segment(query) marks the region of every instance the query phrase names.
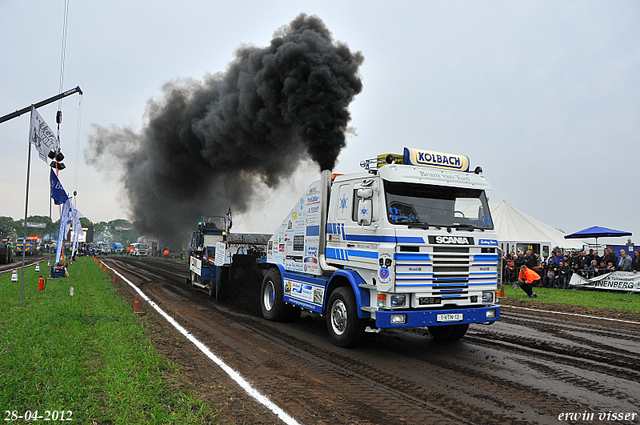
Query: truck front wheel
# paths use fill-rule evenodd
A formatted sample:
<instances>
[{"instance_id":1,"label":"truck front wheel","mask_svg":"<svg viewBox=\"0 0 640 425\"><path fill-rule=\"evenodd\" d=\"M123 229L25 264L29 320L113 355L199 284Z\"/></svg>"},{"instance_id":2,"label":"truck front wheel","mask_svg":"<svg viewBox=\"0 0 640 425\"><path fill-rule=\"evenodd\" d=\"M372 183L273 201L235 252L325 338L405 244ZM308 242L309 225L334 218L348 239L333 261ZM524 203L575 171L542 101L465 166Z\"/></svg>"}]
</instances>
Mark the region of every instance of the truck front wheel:
<instances>
[{"instance_id":1,"label":"truck front wheel","mask_svg":"<svg viewBox=\"0 0 640 425\"><path fill-rule=\"evenodd\" d=\"M459 324L455 325L433 326L427 327L431 334L436 340L447 341L454 341L458 340L464 336L469 328L469 324Z\"/></svg>"},{"instance_id":2,"label":"truck front wheel","mask_svg":"<svg viewBox=\"0 0 640 425\"><path fill-rule=\"evenodd\" d=\"M342 347L352 347L358 345L361 341L364 334L365 325L365 321L358 317L355 297L350 289L343 287L339 287L330 294L328 305L329 309L326 316L328 330L332 341L336 345Z\"/></svg>"}]
</instances>

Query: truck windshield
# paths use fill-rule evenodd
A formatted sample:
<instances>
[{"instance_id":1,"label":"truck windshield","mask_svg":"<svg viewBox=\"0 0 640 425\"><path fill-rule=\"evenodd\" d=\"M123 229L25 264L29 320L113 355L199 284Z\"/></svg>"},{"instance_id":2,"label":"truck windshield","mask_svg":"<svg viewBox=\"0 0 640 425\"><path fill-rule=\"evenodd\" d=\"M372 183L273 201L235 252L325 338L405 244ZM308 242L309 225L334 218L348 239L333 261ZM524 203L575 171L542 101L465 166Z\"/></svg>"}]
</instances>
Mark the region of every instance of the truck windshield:
<instances>
[{"instance_id":1,"label":"truck windshield","mask_svg":"<svg viewBox=\"0 0 640 425\"><path fill-rule=\"evenodd\" d=\"M448 227L489 230L494 228L484 190L455 187L436 186L419 184L384 181L386 205L388 219L391 224L406 225L413 227Z\"/></svg>"},{"instance_id":2,"label":"truck windshield","mask_svg":"<svg viewBox=\"0 0 640 425\"><path fill-rule=\"evenodd\" d=\"M211 230L225 230L226 226L225 219L219 216L203 216L202 221L205 228Z\"/></svg>"}]
</instances>

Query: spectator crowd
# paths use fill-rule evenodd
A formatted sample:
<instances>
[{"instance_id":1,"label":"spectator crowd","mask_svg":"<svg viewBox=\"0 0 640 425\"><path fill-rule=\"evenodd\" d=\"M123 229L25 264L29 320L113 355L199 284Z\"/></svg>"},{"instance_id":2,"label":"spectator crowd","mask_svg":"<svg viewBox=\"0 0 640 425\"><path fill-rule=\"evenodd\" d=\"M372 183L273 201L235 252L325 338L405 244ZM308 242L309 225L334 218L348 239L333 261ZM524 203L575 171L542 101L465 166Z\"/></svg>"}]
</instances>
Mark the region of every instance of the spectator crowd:
<instances>
[{"instance_id":1,"label":"spectator crowd","mask_svg":"<svg viewBox=\"0 0 640 425\"><path fill-rule=\"evenodd\" d=\"M564 252L557 247L548 258L543 258L529 250L524 253L520 251L518 253L504 254L503 259L503 283L510 283L518 281L518 274L522 265L536 272L540 277L540 281L543 287L568 289L570 278L575 273L587 279L616 271L640 272L640 251L633 251L633 258L623 249L621 249L619 258L611 247L605 247L602 257L597 250L590 249L588 254L585 250L580 251Z\"/></svg>"}]
</instances>

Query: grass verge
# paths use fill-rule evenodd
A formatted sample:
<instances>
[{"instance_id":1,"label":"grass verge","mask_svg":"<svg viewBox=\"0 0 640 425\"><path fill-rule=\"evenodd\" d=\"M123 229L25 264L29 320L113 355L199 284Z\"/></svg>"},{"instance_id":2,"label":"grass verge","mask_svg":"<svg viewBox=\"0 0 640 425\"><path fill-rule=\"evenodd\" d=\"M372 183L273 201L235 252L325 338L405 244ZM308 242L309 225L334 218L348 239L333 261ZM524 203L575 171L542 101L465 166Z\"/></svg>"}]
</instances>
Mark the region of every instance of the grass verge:
<instances>
[{"instance_id":1,"label":"grass verge","mask_svg":"<svg viewBox=\"0 0 640 425\"><path fill-rule=\"evenodd\" d=\"M156 350L130 306L122 298L117 296L108 274L96 266L92 258L84 256L70 267L70 277L48 281L45 291L37 291L39 274L46 274L46 266L37 274L32 267L25 269L23 307L19 307L21 278L19 270L19 282L10 282L10 274L0 275L0 412L6 420L8 411L16 411L19 416L28 411L44 416L47 412L62 411L76 423L94 424L169 423L215 423L216 412L191 390L182 386L177 366ZM70 287L74 287L74 295L70 296Z\"/></svg>"},{"instance_id":2,"label":"grass verge","mask_svg":"<svg viewBox=\"0 0 640 425\"><path fill-rule=\"evenodd\" d=\"M520 299L530 301L536 303L543 303L562 304L590 308L610 309L640 313L640 294L632 293L583 289L562 289L546 288L538 287L533 290L538 294L538 298L530 299L522 289L518 288L514 289L512 284L505 284L505 298L518 300Z\"/></svg>"}]
</instances>

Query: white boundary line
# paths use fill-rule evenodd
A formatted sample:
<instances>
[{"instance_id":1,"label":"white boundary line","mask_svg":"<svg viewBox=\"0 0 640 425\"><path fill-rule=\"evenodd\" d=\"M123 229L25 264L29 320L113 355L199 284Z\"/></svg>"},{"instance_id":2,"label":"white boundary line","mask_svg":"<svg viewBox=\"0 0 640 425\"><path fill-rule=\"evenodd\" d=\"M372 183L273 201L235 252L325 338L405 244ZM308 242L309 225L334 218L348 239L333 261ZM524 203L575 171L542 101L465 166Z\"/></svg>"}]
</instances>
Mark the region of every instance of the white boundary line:
<instances>
[{"instance_id":1,"label":"white boundary line","mask_svg":"<svg viewBox=\"0 0 640 425\"><path fill-rule=\"evenodd\" d=\"M500 305L501 309L503 307L526 310L530 311L551 313L563 315L567 315L586 318L603 320L614 321L624 323L640 325L640 322L621 320L622 319L605 318L601 317L584 315L572 313L560 312L548 310L541 310L535 309L516 306L506 305Z\"/></svg>"},{"instance_id":2,"label":"white boundary line","mask_svg":"<svg viewBox=\"0 0 640 425\"><path fill-rule=\"evenodd\" d=\"M173 326L225 372L243 389L252 397L257 401L265 406L280 418L284 422L289 425L300 425L294 418L289 415L282 409L273 403L256 389L237 372L227 365L218 357L210 351L208 347L197 339L156 304L140 289L127 279L121 273L101 262L100 264L105 266L111 270L134 289L138 294Z\"/></svg>"}]
</instances>

